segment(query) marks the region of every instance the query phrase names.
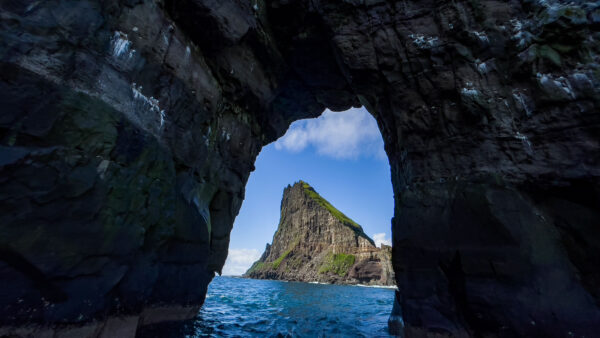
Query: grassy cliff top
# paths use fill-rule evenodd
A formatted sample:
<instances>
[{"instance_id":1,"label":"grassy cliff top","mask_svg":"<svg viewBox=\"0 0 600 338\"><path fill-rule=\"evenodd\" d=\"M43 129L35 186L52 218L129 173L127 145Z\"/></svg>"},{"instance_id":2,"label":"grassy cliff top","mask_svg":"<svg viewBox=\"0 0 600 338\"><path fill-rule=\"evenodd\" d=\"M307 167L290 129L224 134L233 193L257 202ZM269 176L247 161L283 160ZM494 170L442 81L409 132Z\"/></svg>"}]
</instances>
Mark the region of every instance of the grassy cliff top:
<instances>
[{"instance_id":1,"label":"grassy cliff top","mask_svg":"<svg viewBox=\"0 0 600 338\"><path fill-rule=\"evenodd\" d=\"M304 191L308 196L330 212L335 218L345 225L351 228L355 231L359 233L368 239L373 242L364 232L361 226L343 213L337 209L330 203L316 192L309 184L303 181L299 181L302 185Z\"/></svg>"}]
</instances>

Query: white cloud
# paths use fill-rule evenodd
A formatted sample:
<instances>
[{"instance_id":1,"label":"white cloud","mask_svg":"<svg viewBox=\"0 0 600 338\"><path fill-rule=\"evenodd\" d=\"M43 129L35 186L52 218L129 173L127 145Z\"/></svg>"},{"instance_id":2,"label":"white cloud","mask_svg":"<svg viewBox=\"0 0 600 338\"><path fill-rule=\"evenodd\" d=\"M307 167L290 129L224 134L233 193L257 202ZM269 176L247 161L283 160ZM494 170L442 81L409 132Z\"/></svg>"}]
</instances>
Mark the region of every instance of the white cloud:
<instances>
[{"instance_id":1,"label":"white cloud","mask_svg":"<svg viewBox=\"0 0 600 338\"><path fill-rule=\"evenodd\" d=\"M355 108L342 112L335 112L327 110L318 118L293 122L286 134L275 143L275 148L279 150L286 150L292 152L299 152L310 146L314 147L318 154L338 159L355 159L359 157L373 157L385 159L385 155L382 138L375 119L363 108Z\"/></svg>"},{"instance_id":2,"label":"white cloud","mask_svg":"<svg viewBox=\"0 0 600 338\"><path fill-rule=\"evenodd\" d=\"M259 259L261 254L258 250L254 249L229 249L228 257L223 268L222 275L241 275L246 272L255 261Z\"/></svg>"},{"instance_id":3,"label":"white cloud","mask_svg":"<svg viewBox=\"0 0 600 338\"><path fill-rule=\"evenodd\" d=\"M379 247L383 244L387 245L391 245L391 238L387 237L386 233L377 233L372 235L372 239L374 240L376 246Z\"/></svg>"}]
</instances>

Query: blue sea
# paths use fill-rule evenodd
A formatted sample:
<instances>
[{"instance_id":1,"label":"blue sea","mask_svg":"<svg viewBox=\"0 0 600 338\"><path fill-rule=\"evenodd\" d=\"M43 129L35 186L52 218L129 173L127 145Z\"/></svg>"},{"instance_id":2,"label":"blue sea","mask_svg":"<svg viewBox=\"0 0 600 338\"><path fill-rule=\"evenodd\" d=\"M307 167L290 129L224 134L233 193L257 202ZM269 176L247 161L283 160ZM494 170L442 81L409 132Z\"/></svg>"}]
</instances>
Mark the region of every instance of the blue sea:
<instances>
[{"instance_id":1,"label":"blue sea","mask_svg":"<svg viewBox=\"0 0 600 338\"><path fill-rule=\"evenodd\" d=\"M182 327L165 327L171 337L244 337L248 336L271 337L389 337L387 330L387 321L392 309L394 293L393 289L352 286L313 284L309 283L246 279L230 277L215 277L209 287L205 304L195 319L187 323ZM153 332L159 336L167 336L167 331Z\"/></svg>"}]
</instances>

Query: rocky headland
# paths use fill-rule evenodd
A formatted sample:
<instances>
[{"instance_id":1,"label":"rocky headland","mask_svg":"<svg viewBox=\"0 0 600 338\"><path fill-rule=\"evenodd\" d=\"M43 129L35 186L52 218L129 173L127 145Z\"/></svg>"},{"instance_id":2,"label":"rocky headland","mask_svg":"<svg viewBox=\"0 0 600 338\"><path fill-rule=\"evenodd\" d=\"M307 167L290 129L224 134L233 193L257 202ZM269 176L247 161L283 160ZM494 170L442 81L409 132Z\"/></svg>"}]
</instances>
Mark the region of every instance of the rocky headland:
<instances>
[{"instance_id":1,"label":"rocky headland","mask_svg":"<svg viewBox=\"0 0 600 338\"><path fill-rule=\"evenodd\" d=\"M383 245L377 249L372 239L365 234L362 227L337 209L321 196L306 182L301 181L285 188L281 204L281 218L276 232L273 237L272 244L268 244L260 259L244 275L249 278L342 284L395 285L391 261L391 247Z\"/></svg>"}]
</instances>

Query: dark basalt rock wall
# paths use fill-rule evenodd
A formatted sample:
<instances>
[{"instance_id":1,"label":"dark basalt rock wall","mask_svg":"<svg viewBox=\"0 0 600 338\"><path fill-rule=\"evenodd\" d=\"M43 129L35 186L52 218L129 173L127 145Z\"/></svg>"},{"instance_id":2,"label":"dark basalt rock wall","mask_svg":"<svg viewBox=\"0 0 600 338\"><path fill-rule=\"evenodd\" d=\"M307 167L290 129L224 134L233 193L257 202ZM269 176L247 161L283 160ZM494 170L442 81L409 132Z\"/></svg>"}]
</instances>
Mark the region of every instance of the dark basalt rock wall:
<instances>
[{"instance_id":1,"label":"dark basalt rock wall","mask_svg":"<svg viewBox=\"0 0 600 338\"><path fill-rule=\"evenodd\" d=\"M392 223L394 265L406 335L593 336L600 325L600 273L596 259L600 254L599 45L600 10L596 2L515 0L413 1L357 0L353 1L71 0L25 1L0 1L0 210L0 317L1 325L103 323L91 331L96 335L114 333L113 315L128 316L132 328L167 319L183 318L203 302L206 286L226 259L229 233L244 196L244 186L260 148L283 134L293 120L318 116L325 107L339 110L363 104L378 120L391 166L396 208Z\"/></svg>"},{"instance_id":2,"label":"dark basalt rock wall","mask_svg":"<svg viewBox=\"0 0 600 338\"><path fill-rule=\"evenodd\" d=\"M273 237L272 244L268 244L260 259L254 263L244 275L248 278L344 284L395 285L394 276L391 261L391 247L383 245L380 249L376 247L374 241L364 233L362 227L338 210L322 197L306 182L300 181L285 187L281 203L281 216L278 227Z\"/></svg>"}]
</instances>

